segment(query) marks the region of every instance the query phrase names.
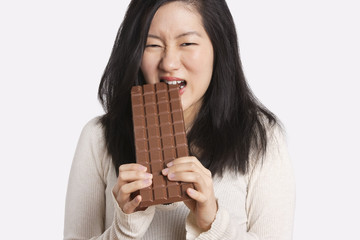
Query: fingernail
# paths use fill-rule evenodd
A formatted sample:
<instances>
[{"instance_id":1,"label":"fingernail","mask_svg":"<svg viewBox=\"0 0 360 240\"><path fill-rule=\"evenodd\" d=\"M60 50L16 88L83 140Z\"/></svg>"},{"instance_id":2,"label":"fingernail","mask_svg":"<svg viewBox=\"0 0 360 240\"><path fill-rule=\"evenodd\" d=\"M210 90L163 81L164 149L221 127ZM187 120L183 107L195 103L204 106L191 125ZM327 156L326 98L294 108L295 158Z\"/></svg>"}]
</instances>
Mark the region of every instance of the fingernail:
<instances>
[{"instance_id":1,"label":"fingernail","mask_svg":"<svg viewBox=\"0 0 360 240\"><path fill-rule=\"evenodd\" d=\"M146 186L150 185L152 181L151 179L146 179L143 181Z\"/></svg>"},{"instance_id":2,"label":"fingernail","mask_svg":"<svg viewBox=\"0 0 360 240\"><path fill-rule=\"evenodd\" d=\"M145 173L145 178L150 179L152 179L153 175L150 173Z\"/></svg>"},{"instance_id":3,"label":"fingernail","mask_svg":"<svg viewBox=\"0 0 360 240\"><path fill-rule=\"evenodd\" d=\"M191 195L195 193L195 192L192 188L188 188L187 191L190 193L188 194L192 194Z\"/></svg>"},{"instance_id":4,"label":"fingernail","mask_svg":"<svg viewBox=\"0 0 360 240\"><path fill-rule=\"evenodd\" d=\"M173 179L175 176L175 174L174 173L170 173L168 176L169 179Z\"/></svg>"},{"instance_id":5,"label":"fingernail","mask_svg":"<svg viewBox=\"0 0 360 240\"><path fill-rule=\"evenodd\" d=\"M147 167L143 166L139 166L139 170L142 171L146 171L147 169Z\"/></svg>"},{"instance_id":6,"label":"fingernail","mask_svg":"<svg viewBox=\"0 0 360 240\"><path fill-rule=\"evenodd\" d=\"M169 164L168 162L166 166L169 167L173 166L173 162L169 162Z\"/></svg>"},{"instance_id":7,"label":"fingernail","mask_svg":"<svg viewBox=\"0 0 360 240\"><path fill-rule=\"evenodd\" d=\"M163 175L167 175L169 171L169 170L170 169L166 168L162 170Z\"/></svg>"}]
</instances>

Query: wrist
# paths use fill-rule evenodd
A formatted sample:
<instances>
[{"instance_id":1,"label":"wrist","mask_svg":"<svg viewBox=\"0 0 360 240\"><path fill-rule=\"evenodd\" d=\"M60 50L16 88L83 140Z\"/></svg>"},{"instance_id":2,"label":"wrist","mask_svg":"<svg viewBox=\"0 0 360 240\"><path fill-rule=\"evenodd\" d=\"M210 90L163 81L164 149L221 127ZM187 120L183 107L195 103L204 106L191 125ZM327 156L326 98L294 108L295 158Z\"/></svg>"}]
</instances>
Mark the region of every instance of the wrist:
<instances>
[{"instance_id":1,"label":"wrist","mask_svg":"<svg viewBox=\"0 0 360 240\"><path fill-rule=\"evenodd\" d=\"M210 230L212 223L215 221L217 212L218 210L218 204L216 199L214 202L210 207L209 205L208 209L212 209L211 210L210 214L208 214L208 219L207 217L206 221L197 221L197 226L204 232Z\"/></svg>"}]
</instances>

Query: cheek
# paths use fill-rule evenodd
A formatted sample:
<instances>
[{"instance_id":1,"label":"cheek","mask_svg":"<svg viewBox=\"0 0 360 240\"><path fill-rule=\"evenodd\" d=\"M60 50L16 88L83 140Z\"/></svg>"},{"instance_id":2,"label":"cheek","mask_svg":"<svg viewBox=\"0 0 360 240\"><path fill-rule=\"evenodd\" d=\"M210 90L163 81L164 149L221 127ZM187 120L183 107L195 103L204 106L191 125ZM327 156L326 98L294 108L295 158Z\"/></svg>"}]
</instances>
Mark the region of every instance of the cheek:
<instances>
[{"instance_id":1,"label":"cheek","mask_svg":"<svg viewBox=\"0 0 360 240\"><path fill-rule=\"evenodd\" d=\"M197 52L190 53L186 55L186 59L185 61L186 63L190 63L192 64L187 64L188 69L191 69L192 71L192 72L200 70L203 63L203 56L201 52L202 51L195 51Z\"/></svg>"},{"instance_id":2,"label":"cheek","mask_svg":"<svg viewBox=\"0 0 360 240\"><path fill-rule=\"evenodd\" d=\"M213 53L208 49L202 49L198 51L188 55L187 58L186 62L192 64L188 64L187 68L193 73L197 75L199 75L206 76L211 78L212 71L213 65Z\"/></svg>"},{"instance_id":3,"label":"cheek","mask_svg":"<svg viewBox=\"0 0 360 240\"><path fill-rule=\"evenodd\" d=\"M192 63L187 65L187 69L190 73L193 80L193 84L195 84L197 89L203 94L205 92L209 85L211 80L213 69L213 56L211 51L210 53L207 49L198 52L187 59L187 63Z\"/></svg>"}]
</instances>

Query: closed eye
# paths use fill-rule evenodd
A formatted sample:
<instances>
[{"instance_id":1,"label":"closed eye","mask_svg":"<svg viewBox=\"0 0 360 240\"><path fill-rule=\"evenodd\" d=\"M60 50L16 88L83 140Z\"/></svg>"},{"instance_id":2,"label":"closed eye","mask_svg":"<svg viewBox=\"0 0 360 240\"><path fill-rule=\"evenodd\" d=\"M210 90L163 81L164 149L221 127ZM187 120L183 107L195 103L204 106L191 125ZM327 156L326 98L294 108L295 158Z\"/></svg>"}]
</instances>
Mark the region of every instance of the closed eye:
<instances>
[{"instance_id":1,"label":"closed eye","mask_svg":"<svg viewBox=\"0 0 360 240\"><path fill-rule=\"evenodd\" d=\"M195 43L188 42L190 43L182 43L181 46L185 46L198 45Z\"/></svg>"},{"instance_id":2,"label":"closed eye","mask_svg":"<svg viewBox=\"0 0 360 240\"><path fill-rule=\"evenodd\" d=\"M153 48L162 47L160 45L154 44L149 44L144 47L148 48L149 47Z\"/></svg>"}]
</instances>

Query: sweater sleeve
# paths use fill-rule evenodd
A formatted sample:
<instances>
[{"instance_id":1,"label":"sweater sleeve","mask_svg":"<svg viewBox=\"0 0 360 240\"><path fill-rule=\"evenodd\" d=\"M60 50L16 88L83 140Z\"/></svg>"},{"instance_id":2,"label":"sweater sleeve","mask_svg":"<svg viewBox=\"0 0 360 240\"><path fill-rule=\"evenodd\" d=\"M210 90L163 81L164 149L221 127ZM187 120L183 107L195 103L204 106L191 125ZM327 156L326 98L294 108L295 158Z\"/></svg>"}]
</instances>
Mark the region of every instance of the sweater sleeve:
<instances>
[{"instance_id":1,"label":"sweater sleeve","mask_svg":"<svg viewBox=\"0 0 360 240\"><path fill-rule=\"evenodd\" d=\"M248 176L247 195L246 200L247 228L243 228L234 224L231 219L231 215L226 208L220 205L214 221L210 229L206 232L201 232L195 223L195 219L191 212L186 221L187 239L205 240L206 239L229 239L233 240L237 239L246 240L288 240L292 239L295 203L295 183L292 166L290 161L284 136L279 128L275 128L270 133L267 151L262 163L260 160L255 164L251 166Z\"/></svg>"},{"instance_id":2,"label":"sweater sleeve","mask_svg":"<svg viewBox=\"0 0 360 240\"><path fill-rule=\"evenodd\" d=\"M71 168L66 198L64 232L64 240L95 239L110 239L114 240L119 239L139 239L144 235L153 218L155 210L154 208L149 208L144 211L131 214L126 214L122 212L114 197L113 200L115 210L113 222L109 229L105 229L105 210L106 204L105 193L106 183L104 178L103 161L105 161L107 152L105 146L102 127L97 119L92 119L84 128L80 136ZM142 226L141 228L136 226Z\"/></svg>"},{"instance_id":3,"label":"sweater sleeve","mask_svg":"<svg viewBox=\"0 0 360 240\"><path fill-rule=\"evenodd\" d=\"M246 203L246 209L248 217L248 232L253 234L262 240L288 240L292 239L295 208L295 180L292 166L288 152L284 133L279 127L275 127L269 135L269 143L265 157L262 162L260 161L254 166L249 176L248 191Z\"/></svg>"}]
</instances>

